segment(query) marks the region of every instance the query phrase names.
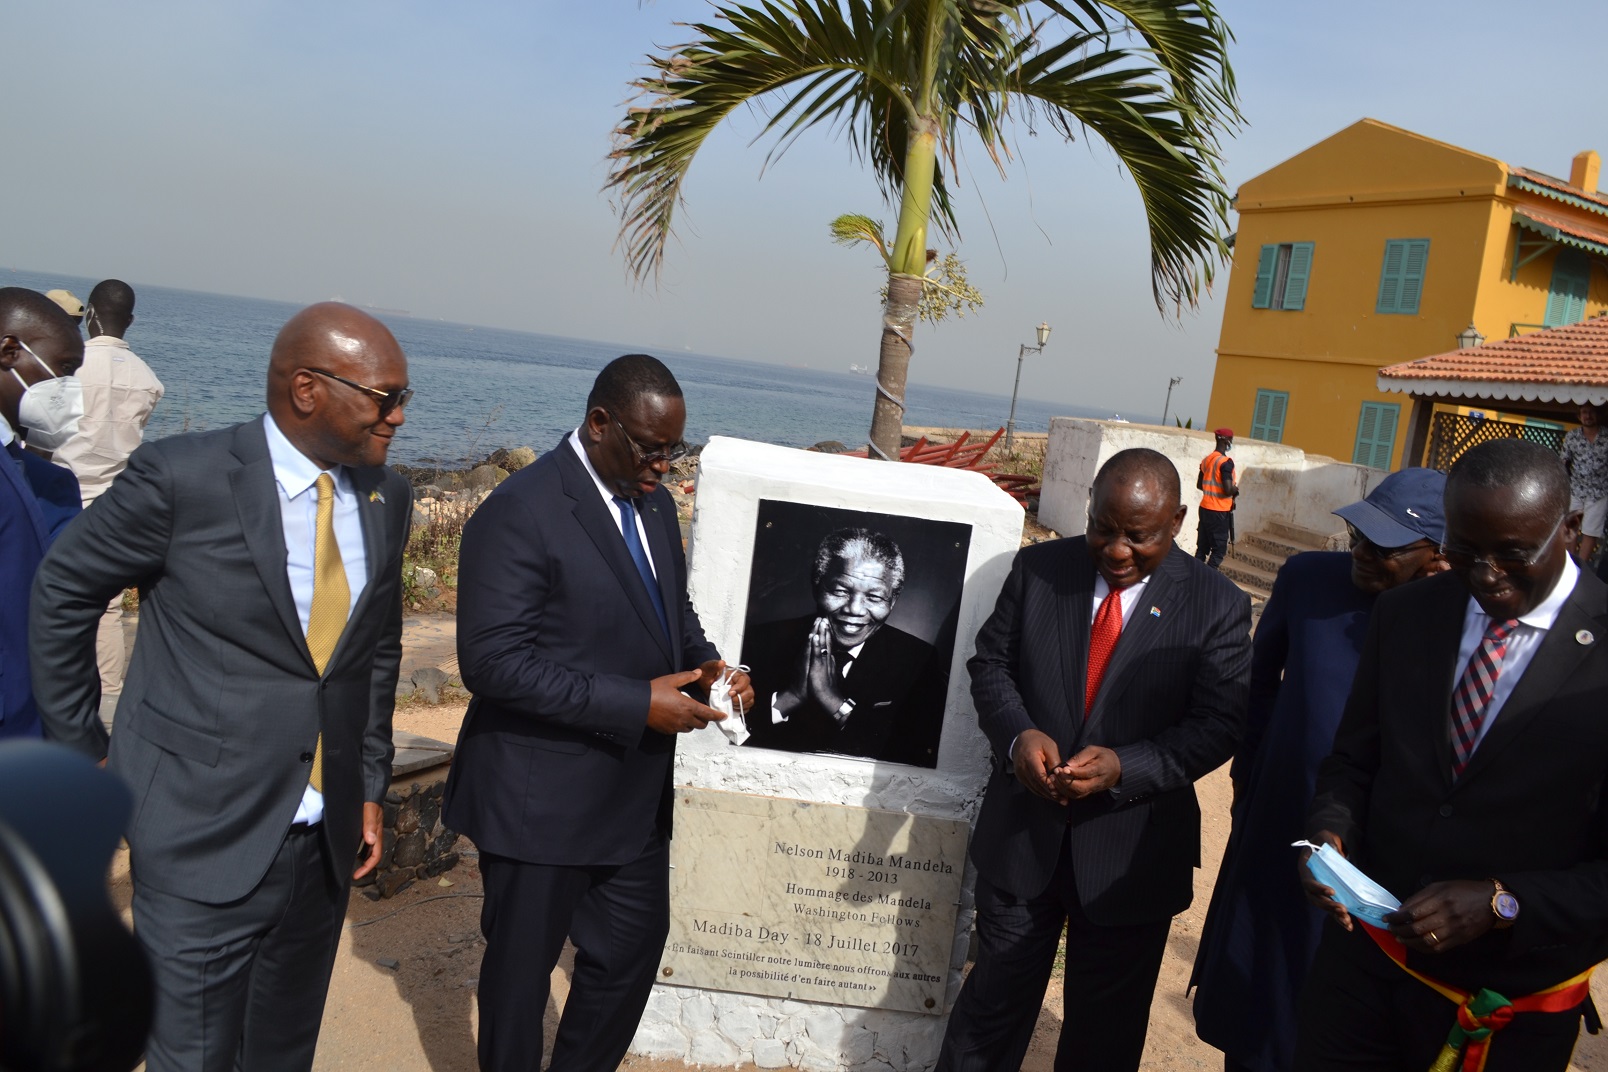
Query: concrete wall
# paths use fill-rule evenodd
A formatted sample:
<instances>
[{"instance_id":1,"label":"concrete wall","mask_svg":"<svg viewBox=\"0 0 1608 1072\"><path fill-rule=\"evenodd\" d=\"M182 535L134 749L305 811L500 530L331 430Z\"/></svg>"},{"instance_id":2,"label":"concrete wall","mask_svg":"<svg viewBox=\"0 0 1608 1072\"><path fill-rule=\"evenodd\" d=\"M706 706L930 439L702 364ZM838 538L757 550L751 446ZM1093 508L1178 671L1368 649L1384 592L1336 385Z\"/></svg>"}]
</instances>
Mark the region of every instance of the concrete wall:
<instances>
[{"instance_id":1,"label":"concrete wall","mask_svg":"<svg viewBox=\"0 0 1608 1072\"><path fill-rule=\"evenodd\" d=\"M701 455L690 549L690 591L708 638L733 662L741 650L759 499L771 499L967 523L972 529L937 770L859 760L732 747L715 726L680 738L676 784L972 820L986 781L988 745L977 726L965 668L976 634L991 611L1021 540L1022 508L981 474L923 466L882 463L715 437ZM764 1068L898 1070L930 1068L935 1061L945 1020L934 1016L657 985L631 1048L638 1053L724 1067L751 1061ZM958 991L972 913L970 874L956 923L946 1009Z\"/></svg>"},{"instance_id":2,"label":"concrete wall","mask_svg":"<svg viewBox=\"0 0 1608 1072\"><path fill-rule=\"evenodd\" d=\"M1177 468L1183 489L1183 501L1191 510L1177 541L1192 554L1197 544L1194 512L1201 495L1194 487L1200 461L1215 448L1211 432L1075 418L1054 418L1051 424L1038 520L1063 535L1081 534L1086 528L1087 497L1097 468L1116 452L1133 447L1147 447L1165 454ZM1236 506L1236 530L1240 535L1260 530L1273 520L1325 535L1341 530L1344 523L1332 515L1333 509L1361 499L1387 475L1384 471L1340 462L1284 445L1237 439L1231 454L1242 490Z\"/></svg>"}]
</instances>

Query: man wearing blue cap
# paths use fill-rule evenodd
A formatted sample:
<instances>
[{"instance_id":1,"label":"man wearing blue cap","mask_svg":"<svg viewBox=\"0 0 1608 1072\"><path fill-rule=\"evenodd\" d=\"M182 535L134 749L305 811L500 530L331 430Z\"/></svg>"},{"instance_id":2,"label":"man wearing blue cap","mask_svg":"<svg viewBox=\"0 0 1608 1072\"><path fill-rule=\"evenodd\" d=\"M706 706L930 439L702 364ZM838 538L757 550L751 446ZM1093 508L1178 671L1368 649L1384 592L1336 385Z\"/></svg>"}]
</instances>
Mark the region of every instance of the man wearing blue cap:
<instances>
[{"instance_id":1,"label":"man wearing blue cap","mask_svg":"<svg viewBox=\"0 0 1608 1072\"><path fill-rule=\"evenodd\" d=\"M1224 1051L1227 1072L1281 1072L1290 1069L1295 1037L1295 1002L1320 936L1324 913L1307 903L1292 866L1291 842L1301 839L1303 811L1311 798L1319 761L1329 752L1357 664L1375 598L1381 592L1446 568L1438 549L1444 536L1443 473L1414 467L1391 474L1365 499L1334 511L1347 523L1351 552L1309 552L1292 557L1280 571L1254 638L1248 729L1231 768L1235 797L1233 829L1213 894L1191 984L1198 987L1193 1009L1200 1038Z\"/></svg>"}]
</instances>

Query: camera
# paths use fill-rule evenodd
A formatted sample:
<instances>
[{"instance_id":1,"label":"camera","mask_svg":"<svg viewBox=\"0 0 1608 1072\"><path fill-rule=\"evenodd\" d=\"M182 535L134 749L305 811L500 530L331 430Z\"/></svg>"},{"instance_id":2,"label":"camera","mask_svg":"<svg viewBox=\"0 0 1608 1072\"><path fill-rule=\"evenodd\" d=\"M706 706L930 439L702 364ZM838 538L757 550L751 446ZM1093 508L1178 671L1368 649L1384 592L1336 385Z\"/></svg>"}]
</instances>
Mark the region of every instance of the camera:
<instances>
[{"instance_id":1,"label":"camera","mask_svg":"<svg viewBox=\"0 0 1608 1072\"><path fill-rule=\"evenodd\" d=\"M131 811L131 795L118 779L83 756L58 745L29 741L0 744L0 913L0 1069L4 1072L127 1072L139 1063L150 1021L153 996L146 956L109 902L106 875Z\"/></svg>"}]
</instances>

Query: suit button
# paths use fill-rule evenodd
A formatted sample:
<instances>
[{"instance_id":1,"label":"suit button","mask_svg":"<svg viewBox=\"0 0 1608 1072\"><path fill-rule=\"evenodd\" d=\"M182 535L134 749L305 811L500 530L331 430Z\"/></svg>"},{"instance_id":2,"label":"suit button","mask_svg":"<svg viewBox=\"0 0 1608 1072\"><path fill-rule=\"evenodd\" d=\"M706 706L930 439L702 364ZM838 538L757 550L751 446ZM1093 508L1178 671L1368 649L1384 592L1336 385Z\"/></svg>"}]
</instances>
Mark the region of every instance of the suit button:
<instances>
[{"instance_id":1,"label":"suit button","mask_svg":"<svg viewBox=\"0 0 1608 1072\"><path fill-rule=\"evenodd\" d=\"M311 763L314 758L314 752L303 752L300 756L300 761L304 763Z\"/></svg>"}]
</instances>

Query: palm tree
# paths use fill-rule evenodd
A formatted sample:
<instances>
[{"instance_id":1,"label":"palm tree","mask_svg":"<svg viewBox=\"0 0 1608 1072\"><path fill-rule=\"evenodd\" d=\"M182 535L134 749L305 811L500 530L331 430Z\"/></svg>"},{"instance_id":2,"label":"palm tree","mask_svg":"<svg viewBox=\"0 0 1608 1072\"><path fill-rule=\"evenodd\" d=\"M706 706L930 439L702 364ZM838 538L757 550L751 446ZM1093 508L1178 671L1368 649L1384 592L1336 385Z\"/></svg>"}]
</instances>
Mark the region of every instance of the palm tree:
<instances>
[{"instance_id":1,"label":"palm tree","mask_svg":"<svg viewBox=\"0 0 1608 1072\"><path fill-rule=\"evenodd\" d=\"M707 137L735 108L748 103L770 108L762 133L776 136L773 158L806 129L820 125L842 132L854 157L870 164L885 200L900 207L893 237L870 441L874 454L897 458L913 324L923 288L929 221L951 237L959 233L944 169L954 170L958 136L969 129L1002 172L1010 154L1002 135L1007 120L1042 121L1067 141L1090 130L1108 145L1137 185L1150 229L1153 295L1159 308L1193 306L1218 261L1226 259L1228 193L1221 171L1219 136L1241 122L1228 50L1231 33L1210 0L756 0L748 4L717 2L711 20L686 25L694 40L648 58L649 73L631 83L639 98L615 129L609 188L619 200L620 243L635 278L657 277L688 168Z\"/></svg>"}]
</instances>

